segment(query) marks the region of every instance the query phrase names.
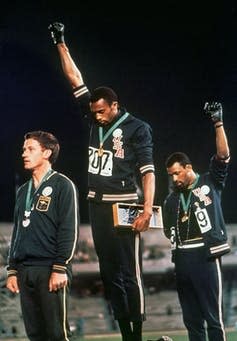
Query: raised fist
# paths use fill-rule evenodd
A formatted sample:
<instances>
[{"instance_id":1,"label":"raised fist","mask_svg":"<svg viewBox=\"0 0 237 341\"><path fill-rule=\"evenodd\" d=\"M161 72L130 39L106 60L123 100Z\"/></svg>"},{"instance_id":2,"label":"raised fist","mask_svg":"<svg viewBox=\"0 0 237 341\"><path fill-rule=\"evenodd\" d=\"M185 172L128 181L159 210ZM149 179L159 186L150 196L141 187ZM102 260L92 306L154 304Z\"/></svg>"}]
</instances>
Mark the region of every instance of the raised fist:
<instances>
[{"instance_id":1,"label":"raised fist","mask_svg":"<svg viewBox=\"0 0 237 341\"><path fill-rule=\"evenodd\" d=\"M49 25L48 28L50 30L52 39L53 39L54 44L65 43L64 38L64 25L62 23L56 22Z\"/></svg>"},{"instance_id":2,"label":"raised fist","mask_svg":"<svg viewBox=\"0 0 237 341\"><path fill-rule=\"evenodd\" d=\"M221 103L217 102L214 102L210 103L206 102L204 106L204 113L208 115L212 120L215 123L219 121L223 121L223 112Z\"/></svg>"}]
</instances>

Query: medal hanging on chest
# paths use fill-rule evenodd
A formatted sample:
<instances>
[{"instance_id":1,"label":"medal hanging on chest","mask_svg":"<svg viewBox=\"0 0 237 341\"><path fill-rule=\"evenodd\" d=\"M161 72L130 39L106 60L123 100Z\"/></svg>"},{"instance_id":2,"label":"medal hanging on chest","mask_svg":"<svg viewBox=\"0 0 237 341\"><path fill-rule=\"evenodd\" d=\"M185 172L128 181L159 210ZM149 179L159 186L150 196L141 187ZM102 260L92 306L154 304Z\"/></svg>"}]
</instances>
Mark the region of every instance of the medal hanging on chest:
<instances>
[{"instance_id":1,"label":"medal hanging on chest","mask_svg":"<svg viewBox=\"0 0 237 341\"><path fill-rule=\"evenodd\" d=\"M189 219L189 217L187 213L188 212L184 212L184 214L181 218L181 222L183 223Z\"/></svg>"},{"instance_id":2,"label":"medal hanging on chest","mask_svg":"<svg viewBox=\"0 0 237 341\"><path fill-rule=\"evenodd\" d=\"M121 123L128 117L129 113L125 112L120 118L120 119L113 124L104 135L103 131L103 127L100 126L99 129L99 137L100 145L98 149L98 156L101 157L103 156L104 152L103 148L103 144L105 141L113 132L119 125Z\"/></svg>"},{"instance_id":3,"label":"medal hanging on chest","mask_svg":"<svg viewBox=\"0 0 237 341\"><path fill-rule=\"evenodd\" d=\"M177 213L176 230L177 244L179 245L183 245L183 241L188 240L189 236L190 228L190 218L191 210L189 206L188 212L184 212L184 213L182 216L181 209L181 200L179 200L178 204Z\"/></svg>"},{"instance_id":4,"label":"medal hanging on chest","mask_svg":"<svg viewBox=\"0 0 237 341\"><path fill-rule=\"evenodd\" d=\"M29 226L30 222L30 219L27 218L27 219L24 218L22 222L22 225L25 227Z\"/></svg>"},{"instance_id":5,"label":"medal hanging on chest","mask_svg":"<svg viewBox=\"0 0 237 341\"><path fill-rule=\"evenodd\" d=\"M104 153L103 148L103 144L101 143L100 142L100 146L98 150L98 156L101 157L103 156L103 151Z\"/></svg>"},{"instance_id":6,"label":"medal hanging on chest","mask_svg":"<svg viewBox=\"0 0 237 341\"><path fill-rule=\"evenodd\" d=\"M184 195L182 192L180 195L181 205L182 203L183 215L181 217L181 221L182 223L186 222L189 218L188 212L190 204L192 191L190 189L190 192L189 192L187 200L185 201Z\"/></svg>"},{"instance_id":7,"label":"medal hanging on chest","mask_svg":"<svg viewBox=\"0 0 237 341\"><path fill-rule=\"evenodd\" d=\"M31 211L26 211L25 209L24 215L23 222L22 220L22 225L25 227L29 226L30 222L30 219L29 219Z\"/></svg>"},{"instance_id":8,"label":"medal hanging on chest","mask_svg":"<svg viewBox=\"0 0 237 341\"><path fill-rule=\"evenodd\" d=\"M31 193L32 191L32 179L30 179L28 185L27 191L26 198L25 206L24 217L22 221L22 226L24 227L28 227L30 224L31 204L32 206L33 194Z\"/></svg>"},{"instance_id":9,"label":"medal hanging on chest","mask_svg":"<svg viewBox=\"0 0 237 341\"><path fill-rule=\"evenodd\" d=\"M186 222L189 218L189 216L188 212L191 200L192 190L196 185L198 181L199 177L199 174L196 174L196 178L190 189L186 201L183 193L180 193L180 198L182 206L183 211L184 213L182 217L181 216L181 221L182 223Z\"/></svg>"},{"instance_id":10,"label":"medal hanging on chest","mask_svg":"<svg viewBox=\"0 0 237 341\"><path fill-rule=\"evenodd\" d=\"M52 173L52 169L50 169L45 175L33 193L32 190L32 178L29 180L28 185L26 197L25 206L24 216L22 222L22 226L24 227L28 227L30 224L31 223L30 216L33 209L33 205L32 204L34 196L37 192L42 183L47 180L48 176Z\"/></svg>"}]
</instances>

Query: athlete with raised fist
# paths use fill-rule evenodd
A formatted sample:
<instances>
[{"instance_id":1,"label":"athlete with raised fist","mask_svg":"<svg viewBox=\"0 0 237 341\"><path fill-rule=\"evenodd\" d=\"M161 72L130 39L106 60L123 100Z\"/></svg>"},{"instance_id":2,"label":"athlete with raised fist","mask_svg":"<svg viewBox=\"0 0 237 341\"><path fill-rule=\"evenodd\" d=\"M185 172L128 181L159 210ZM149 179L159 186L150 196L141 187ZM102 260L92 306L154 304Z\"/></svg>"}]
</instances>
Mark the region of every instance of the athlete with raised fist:
<instances>
[{"instance_id":1,"label":"athlete with raised fist","mask_svg":"<svg viewBox=\"0 0 237 341\"><path fill-rule=\"evenodd\" d=\"M59 54L63 71L71 86L78 105L80 113L90 119L90 130L88 172L88 183L89 189L88 194L90 219L95 247L99 261L101 277L103 281L106 296L112 305L114 317L118 322L122 336L123 341L142 341L142 326L145 319L145 304L142 271L142 261L140 233L148 229L152 211L152 207L154 199L155 185L152 132L150 125L132 115L124 108L119 105L118 97L114 90L108 87L102 86L90 91L84 82L80 70L75 64L65 43L64 34L64 24L56 22L49 25L51 36ZM142 180L143 188L143 212L134 220L132 229L122 230L114 227L112 205L117 202L135 203L139 201L136 182L136 175L139 171Z\"/></svg>"},{"instance_id":2,"label":"athlete with raised fist","mask_svg":"<svg viewBox=\"0 0 237 341\"><path fill-rule=\"evenodd\" d=\"M206 333L209 341L226 341L222 308L222 288L221 257L231 250L227 240L227 233L221 206L221 195L226 181L230 156L229 148L223 122L223 112L221 102L205 103L204 110L205 115L210 118L214 126L216 142L216 153L211 158L208 171L203 174L198 174L193 168L189 158L184 152L176 152L170 155L166 161L167 171L173 182L173 189L164 202L164 234L171 240L172 258L175 265L175 270L177 289L182 310L184 323L188 331L189 341L206 341Z\"/></svg>"}]
</instances>

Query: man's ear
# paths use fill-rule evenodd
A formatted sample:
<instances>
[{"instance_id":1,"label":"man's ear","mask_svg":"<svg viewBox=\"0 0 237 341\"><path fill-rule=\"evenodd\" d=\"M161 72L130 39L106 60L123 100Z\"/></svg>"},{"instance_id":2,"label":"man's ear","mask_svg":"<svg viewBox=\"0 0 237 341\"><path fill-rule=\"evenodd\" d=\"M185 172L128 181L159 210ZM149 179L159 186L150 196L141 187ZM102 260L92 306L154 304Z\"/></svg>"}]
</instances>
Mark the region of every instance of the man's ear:
<instances>
[{"instance_id":1,"label":"man's ear","mask_svg":"<svg viewBox=\"0 0 237 341\"><path fill-rule=\"evenodd\" d=\"M118 108L118 101L113 101L112 104L113 107Z\"/></svg>"},{"instance_id":2,"label":"man's ear","mask_svg":"<svg viewBox=\"0 0 237 341\"><path fill-rule=\"evenodd\" d=\"M192 170L192 165L190 164L188 164L184 167L188 170Z\"/></svg>"},{"instance_id":3,"label":"man's ear","mask_svg":"<svg viewBox=\"0 0 237 341\"><path fill-rule=\"evenodd\" d=\"M45 149L43 153L46 160L47 158L47 161L50 157L52 153L52 150L48 149Z\"/></svg>"}]
</instances>

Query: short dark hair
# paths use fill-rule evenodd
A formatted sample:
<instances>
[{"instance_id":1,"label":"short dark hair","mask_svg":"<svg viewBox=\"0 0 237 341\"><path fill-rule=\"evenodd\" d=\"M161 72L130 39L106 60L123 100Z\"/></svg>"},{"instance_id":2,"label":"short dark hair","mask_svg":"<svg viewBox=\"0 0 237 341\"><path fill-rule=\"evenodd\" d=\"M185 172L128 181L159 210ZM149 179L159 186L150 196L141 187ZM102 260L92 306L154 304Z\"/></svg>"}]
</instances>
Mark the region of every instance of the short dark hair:
<instances>
[{"instance_id":1,"label":"short dark hair","mask_svg":"<svg viewBox=\"0 0 237 341\"><path fill-rule=\"evenodd\" d=\"M93 103L98 101L98 100L103 98L110 106L113 102L118 101L118 97L114 90L109 87L101 86L96 88L91 92L90 101L91 102Z\"/></svg>"},{"instance_id":2,"label":"short dark hair","mask_svg":"<svg viewBox=\"0 0 237 341\"><path fill-rule=\"evenodd\" d=\"M184 153L182 152L175 152L168 156L165 163L166 167L166 168L170 168L175 162L177 162L184 167L188 164L192 164L189 157Z\"/></svg>"},{"instance_id":3,"label":"short dark hair","mask_svg":"<svg viewBox=\"0 0 237 341\"><path fill-rule=\"evenodd\" d=\"M49 162L52 164L54 164L58 158L60 147L59 143L57 139L52 133L38 130L40 131L35 131L27 132L24 136L24 140L31 139L38 141L42 148L49 149L53 152L52 153L49 158Z\"/></svg>"}]
</instances>

